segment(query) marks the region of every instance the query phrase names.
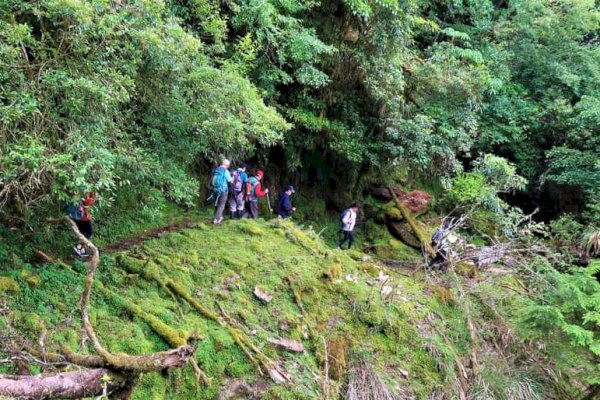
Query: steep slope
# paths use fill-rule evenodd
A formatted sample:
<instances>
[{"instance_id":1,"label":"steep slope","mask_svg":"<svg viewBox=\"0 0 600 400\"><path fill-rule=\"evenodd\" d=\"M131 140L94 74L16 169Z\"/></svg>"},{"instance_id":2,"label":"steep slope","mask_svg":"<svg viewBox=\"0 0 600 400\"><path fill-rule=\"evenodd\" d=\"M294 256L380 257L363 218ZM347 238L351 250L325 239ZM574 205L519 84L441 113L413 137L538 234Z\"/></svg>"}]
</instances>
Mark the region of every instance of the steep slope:
<instances>
[{"instance_id":1,"label":"steep slope","mask_svg":"<svg viewBox=\"0 0 600 400\"><path fill-rule=\"evenodd\" d=\"M522 346L500 313L519 297L514 295L515 280L509 276L481 276L463 283L463 278L453 274L440 278L389 270L371 258L357 252L343 252L326 247L316 233L286 221L232 221L215 228L202 223L149 240L132 248L104 254L92 297L91 318L99 336L111 352L137 354L166 349L187 339L196 347L196 362L212 380L210 386L199 384L191 367L160 374L144 374L133 393L133 399L204 399L223 398L302 399L338 398L348 380L362 379L357 372L367 368L384 383L383 387L401 398L445 398L443 393L459 393L465 390L464 374L490 376L498 386L525 388L542 399L544 382L532 371L532 360L521 361L522 372L512 360L501 361L503 349ZM91 350L82 333L77 306L82 284L83 264L51 263L31 269L13 270L5 280L15 285L0 292L5 311L0 323L2 330L18 336L25 332L32 344L42 340L47 350L58 351L63 344L74 350ZM305 347L300 352L286 351L271 341L289 338L291 347ZM252 293L257 290L273 297L267 303ZM279 384L269 377L268 368L279 371ZM484 331L482 335L473 335L473 320ZM485 348L485 357L478 360L474 348ZM469 290L474 300L467 300L464 290ZM29 368L35 373L38 369L33 362Z\"/></svg>"}]
</instances>

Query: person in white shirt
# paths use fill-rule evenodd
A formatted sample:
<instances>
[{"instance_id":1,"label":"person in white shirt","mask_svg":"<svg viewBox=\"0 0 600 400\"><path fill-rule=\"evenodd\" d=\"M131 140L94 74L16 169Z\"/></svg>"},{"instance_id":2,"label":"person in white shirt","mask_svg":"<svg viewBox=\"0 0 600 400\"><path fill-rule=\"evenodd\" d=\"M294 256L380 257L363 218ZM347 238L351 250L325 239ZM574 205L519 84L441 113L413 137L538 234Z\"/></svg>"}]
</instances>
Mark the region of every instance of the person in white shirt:
<instances>
[{"instance_id":1,"label":"person in white shirt","mask_svg":"<svg viewBox=\"0 0 600 400\"><path fill-rule=\"evenodd\" d=\"M342 250L342 246L348 241L348 249L350 249L354 241L354 235L353 231L356 223L357 215L360 209L362 209L362 204L358 203L354 203L347 209L341 214L341 220L340 218L342 238L338 244L337 248Z\"/></svg>"}]
</instances>

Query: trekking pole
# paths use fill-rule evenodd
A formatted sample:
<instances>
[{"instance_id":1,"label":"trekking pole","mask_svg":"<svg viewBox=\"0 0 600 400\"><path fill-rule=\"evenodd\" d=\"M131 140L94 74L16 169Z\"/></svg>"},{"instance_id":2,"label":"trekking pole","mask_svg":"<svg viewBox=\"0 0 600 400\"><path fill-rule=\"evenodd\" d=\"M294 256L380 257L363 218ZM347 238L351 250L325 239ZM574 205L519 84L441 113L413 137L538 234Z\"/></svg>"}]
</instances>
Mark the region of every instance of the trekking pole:
<instances>
[{"instance_id":1,"label":"trekking pole","mask_svg":"<svg viewBox=\"0 0 600 400\"><path fill-rule=\"evenodd\" d=\"M267 200L269 209L269 213L270 211L272 214L273 210L271 207L270 196L270 195L271 194L267 193Z\"/></svg>"}]
</instances>

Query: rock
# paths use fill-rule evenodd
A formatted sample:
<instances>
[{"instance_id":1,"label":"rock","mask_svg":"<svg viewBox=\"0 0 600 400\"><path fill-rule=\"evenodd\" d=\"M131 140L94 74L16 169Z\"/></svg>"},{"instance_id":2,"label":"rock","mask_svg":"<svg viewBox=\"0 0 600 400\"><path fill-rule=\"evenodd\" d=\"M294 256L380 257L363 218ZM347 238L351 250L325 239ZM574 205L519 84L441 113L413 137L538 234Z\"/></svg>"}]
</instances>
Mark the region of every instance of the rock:
<instances>
[{"instance_id":1,"label":"rock","mask_svg":"<svg viewBox=\"0 0 600 400\"><path fill-rule=\"evenodd\" d=\"M407 245L416 249L421 249L421 245L419 240L414 234L408 224L402 222L400 223L388 223L387 225L388 229L393 236L400 240Z\"/></svg>"},{"instance_id":2,"label":"rock","mask_svg":"<svg viewBox=\"0 0 600 400\"><path fill-rule=\"evenodd\" d=\"M290 329L290 325L288 321L280 321L278 325L278 328L284 331L289 331Z\"/></svg>"},{"instance_id":3,"label":"rock","mask_svg":"<svg viewBox=\"0 0 600 400\"><path fill-rule=\"evenodd\" d=\"M383 283L389 280L390 278L390 276L385 274L383 271L379 271L379 273L376 279L377 279L378 282Z\"/></svg>"},{"instance_id":4,"label":"rock","mask_svg":"<svg viewBox=\"0 0 600 400\"><path fill-rule=\"evenodd\" d=\"M433 196L426 192L417 190L406 192L398 188L392 188L392 189L400 201L413 215L417 216L425 213L429 210ZM387 188L385 187L381 187L373 190L371 194L378 199L388 202L393 200Z\"/></svg>"},{"instance_id":5,"label":"rock","mask_svg":"<svg viewBox=\"0 0 600 400\"><path fill-rule=\"evenodd\" d=\"M409 376L409 372L407 370L401 369L399 371L401 375L405 378L408 378Z\"/></svg>"},{"instance_id":6,"label":"rock","mask_svg":"<svg viewBox=\"0 0 600 400\"><path fill-rule=\"evenodd\" d=\"M218 397L219 400L238 400L247 399L253 394L250 386L246 383L244 379L235 379L227 381L221 388L220 393Z\"/></svg>"},{"instance_id":7,"label":"rock","mask_svg":"<svg viewBox=\"0 0 600 400\"><path fill-rule=\"evenodd\" d=\"M369 262L371 259L371 257L367 255L365 255L361 257L361 261L364 262Z\"/></svg>"},{"instance_id":8,"label":"rock","mask_svg":"<svg viewBox=\"0 0 600 400\"><path fill-rule=\"evenodd\" d=\"M347 274L345 278L347 281L352 282L357 282L357 277L355 275L351 274Z\"/></svg>"},{"instance_id":9,"label":"rock","mask_svg":"<svg viewBox=\"0 0 600 400\"><path fill-rule=\"evenodd\" d=\"M273 300L273 296L267 293L257 286L254 287L253 293L256 297L266 303L268 303Z\"/></svg>"},{"instance_id":10,"label":"rock","mask_svg":"<svg viewBox=\"0 0 600 400\"><path fill-rule=\"evenodd\" d=\"M283 350L297 353L301 353L305 351L304 345L295 340L279 338L268 338L268 342L280 350Z\"/></svg>"},{"instance_id":11,"label":"rock","mask_svg":"<svg viewBox=\"0 0 600 400\"><path fill-rule=\"evenodd\" d=\"M385 285L381 288L381 293L383 296L387 296L391 294L393 290L393 288L391 286Z\"/></svg>"}]
</instances>

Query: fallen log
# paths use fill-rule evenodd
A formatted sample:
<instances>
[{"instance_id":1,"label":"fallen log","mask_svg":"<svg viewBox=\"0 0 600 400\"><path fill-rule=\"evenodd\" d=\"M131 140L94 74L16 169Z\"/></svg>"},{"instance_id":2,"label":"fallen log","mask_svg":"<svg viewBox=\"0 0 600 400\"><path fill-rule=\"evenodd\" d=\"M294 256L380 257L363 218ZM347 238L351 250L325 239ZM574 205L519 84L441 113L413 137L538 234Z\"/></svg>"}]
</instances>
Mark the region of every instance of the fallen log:
<instances>
[{"instance_id":1,"label":"fallen log","mask_svg":"<svg viewBox=\"0 0 600 400\"><path fill-rule=\"evenodd\" d=\"M122 375L103 368L58 373L47 375L26 376L20 375L0 375L0 395L23 399L32 399L40 400L57 398L66 399L77 399L103 395L120 391L130 385L129 380Z\"/></svg>"}]
</instances>

